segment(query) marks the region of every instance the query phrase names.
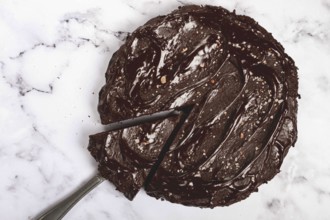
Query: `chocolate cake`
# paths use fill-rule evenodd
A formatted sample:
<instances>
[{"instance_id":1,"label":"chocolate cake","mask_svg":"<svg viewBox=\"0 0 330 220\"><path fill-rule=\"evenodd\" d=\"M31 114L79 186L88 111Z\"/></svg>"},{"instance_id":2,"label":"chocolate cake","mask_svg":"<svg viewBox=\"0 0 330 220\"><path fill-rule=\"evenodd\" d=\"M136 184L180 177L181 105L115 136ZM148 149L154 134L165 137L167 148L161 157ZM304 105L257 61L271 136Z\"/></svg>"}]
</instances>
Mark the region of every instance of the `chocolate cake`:
<instances>
[{"instance_id":1,"label":"chocolate cake","mask_svg":"<svg viewBox=\"0 0 330 220\"><path fill-rule=\"evenodd\" d=\"M147 193L151 196L186 205L204 207L226 206L246 198L262 184L273 178L279 171L284 158L290 148L296 142L297 134L296 117L297 109L298 85L297 70L292 59L284 52L284 48L269 33L250 17L235 14L221 7L191 5L182 7L165 16L160 16L152 19L128 36L124 45L112 56L106 75L106 83L101 90L98 108L102 123L106 124L170 109L182 110L182 115L151 123L116 131L112 131L94 135L90 137L89 149L98 162L101 174L112 182L131 200L140 188L144 186ZM155 142L150 143L150 136Z\"/></svg>"}]
</instances>

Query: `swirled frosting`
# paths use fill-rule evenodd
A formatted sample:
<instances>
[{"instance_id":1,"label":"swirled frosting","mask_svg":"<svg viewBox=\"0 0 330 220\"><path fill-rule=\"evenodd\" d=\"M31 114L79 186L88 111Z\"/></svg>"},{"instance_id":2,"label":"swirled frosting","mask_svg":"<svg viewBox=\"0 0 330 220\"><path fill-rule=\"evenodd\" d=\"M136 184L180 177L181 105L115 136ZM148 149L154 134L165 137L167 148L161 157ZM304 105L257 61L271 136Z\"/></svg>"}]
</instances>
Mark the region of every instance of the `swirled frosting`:
<instances>
[{"instance_id":1,"label":"swirled frosting","mask_svg":"<svg viewBox=\"0 0 330 220\"><path fill-rule=\"evenodd\" d=\"M132 200L143 185L146 180L149 173L156 162L161 151L175 126L179 121L179 116L175 116L166 119L127 128L123 129L100 133L90 136L89 149L92 155L99 163L99 171L101 175L111 181L116 186L117 190L121 191L128 199Z\"/></svg>"},{"instance_id":2,"label":"swirled frosting","mask_svg":"<svg viewBox=\"0 0 330 220\"><path fill-rule=\"evenodd\" d=\"M182 7L165 16L160 16L152 19L132 33L118 51L114 53L106 73L106 83L100 92L99 110L101 119L104 124L138 116L154 113L159 111L190 106L189 114L180 127L170 144L169 149L145 188L149 195L185 205L205 207L225 206L244 199L257 189L259 185L272 179L279 171L284 157L297 138L296 120L298 89L297 71L293 61L284 51L283 47L269 33L250 17L237 15L220 7L191 5ZM156 134L151 128L142 131L138 135L145 136ZM141 145L132 141L130 148L135 149ZM160 136L162 144L168 136ZM134 154L137 160L143 155ZM151 153L147 149L144 155ZM158 144L157 148L164 147Z\"/></svg>"}]
</instances>

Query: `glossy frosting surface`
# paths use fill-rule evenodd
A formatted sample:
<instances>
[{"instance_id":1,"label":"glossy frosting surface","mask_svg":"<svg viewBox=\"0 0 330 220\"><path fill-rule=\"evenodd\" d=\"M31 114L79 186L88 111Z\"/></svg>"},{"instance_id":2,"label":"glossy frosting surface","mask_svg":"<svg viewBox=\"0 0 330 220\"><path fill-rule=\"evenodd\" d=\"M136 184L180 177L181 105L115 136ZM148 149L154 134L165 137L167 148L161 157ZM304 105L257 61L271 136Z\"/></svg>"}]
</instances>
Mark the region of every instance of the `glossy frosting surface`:
<instances>
[{"instance_id":1,"label":"glossy frosting surface","mask_svg":"<svg viewBox=\"0 0 330 220\"><path fill-rule=\"evenodd\" d=\"M173 116L167 119L144 124L123 129L100 133L90 136L89 148L88 148L92 155L99 163L99 171L101 175L111 181L116 186L117 190L121 191L128 199L132 200L143 185L151 169L156 161L161 150L174 127L178 122L179 116Z\"/></svg>"},{"instance_id":2,"label":"glossy frosting surface","mask_svg":"<svg viewBox=\"0 0 330 220\"><path fill-rule=\"evenodd\" d=\"M261 184L269 180L278 173L284 157L290 147L294 145L297 136L296 125L297 99L297 89L298 85L296 68L291 58L285 54L283 47L264 29L249 17L236 15L220 7L185 6L166 16L160 16L151 20L130 35L123 46L112 57L106 76L107 82L100 92L99 110L103 124L174 108L191 107L188 116L173 140L169 150L146 189L149 195L185 205L208 207L229 205L245 198ZM143 136L159 134L147 129L139 134ZM151 151L144 154L152 154Z\"/></svg>"}]
</instances>

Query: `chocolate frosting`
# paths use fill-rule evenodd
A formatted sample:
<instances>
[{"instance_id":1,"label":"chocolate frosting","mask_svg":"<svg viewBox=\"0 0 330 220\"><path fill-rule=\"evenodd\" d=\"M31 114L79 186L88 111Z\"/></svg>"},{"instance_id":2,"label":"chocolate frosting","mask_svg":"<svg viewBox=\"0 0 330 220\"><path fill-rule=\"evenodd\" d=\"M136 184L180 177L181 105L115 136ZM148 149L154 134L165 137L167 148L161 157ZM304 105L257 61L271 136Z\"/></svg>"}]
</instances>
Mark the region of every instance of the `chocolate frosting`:
<instances>
[{"instance_id":1,"label":"chocolate frosting","mask_svg":"<svg viewBox=\"0 0 330 220\"><path fill-rule=\"evenodd\" d=\"M179 120L180 116L173 116L164 120L158 121L151 123L145 123L141 125L113 131L99 133L90 136L89 149L92 155L99 163L99 171L101 175L112 182L116 187L120 191L131 201L143 185L151 169L156 162L161 151L166 141Z\"/></svg>"},{"instance_id":2,"label":"chocolate frosting","mask_svg":"<svg viewBox=\"0 0 330 220\"><path fill-rule=\"evenodd\" d=\"M284 51L283 47L269 33L250 17L237 15L220 7L191 5L182 7L165 16L159 16L149 21L132 33L118 51L114 53L106 73L106 83L100 92L99 112L103 124L174 108L190 107L188 116L181 124L174 138L169 143L169 149L156 168L155 172L145 184L145 189L149 195L185 205L205 207L225 206L241 200L249 196L251 192L257 191L259 185L270 180L279 172L283 159L291 146L296 142L297 134L296 121L298 89L297 71L293 61ZM153 155L148 166L152 166L158 156L146 147L142 156L135 147L131 147L133 161ZM142 138L151 135L158 137L158 133L150 126L138 132ZM107 175L112 182L125 182L124 178L115 174L116 169L112 169L111 175ZM173 130L174 123L178 123L178 119L163 121L163 129ZM98 157L101 171L109 168L102 158ZM156 148L161 148L168 135L161 138ZM94 149L96 137L92 136L89 149ZM106 145L102 136L101 150ZM127 146L135 142L126 139ZM122 141L125 137L119 135L117 140ZM125 193L130 194L130 189Z\"/></svg>"}]
</instances>

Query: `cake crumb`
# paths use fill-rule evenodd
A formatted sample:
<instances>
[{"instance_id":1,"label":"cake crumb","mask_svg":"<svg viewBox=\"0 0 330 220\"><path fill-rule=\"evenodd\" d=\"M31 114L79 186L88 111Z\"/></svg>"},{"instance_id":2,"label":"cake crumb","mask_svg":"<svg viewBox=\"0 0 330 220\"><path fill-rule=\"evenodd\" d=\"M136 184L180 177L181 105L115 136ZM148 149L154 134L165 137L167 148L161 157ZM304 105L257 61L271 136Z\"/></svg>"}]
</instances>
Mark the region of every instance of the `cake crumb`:
<instances>
[{"instance_id":1,"label":"cake crumb","mask_svg":"<svg viewBox=\"0 0 330 220\"><path fill-rule=\"evenodd\" d=\"M165 75L161 77L160 80L161 83L164 84L166 83L166 76Z\"/></svg>"}]
</instances>

